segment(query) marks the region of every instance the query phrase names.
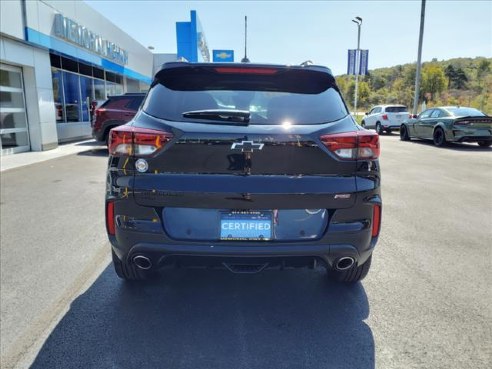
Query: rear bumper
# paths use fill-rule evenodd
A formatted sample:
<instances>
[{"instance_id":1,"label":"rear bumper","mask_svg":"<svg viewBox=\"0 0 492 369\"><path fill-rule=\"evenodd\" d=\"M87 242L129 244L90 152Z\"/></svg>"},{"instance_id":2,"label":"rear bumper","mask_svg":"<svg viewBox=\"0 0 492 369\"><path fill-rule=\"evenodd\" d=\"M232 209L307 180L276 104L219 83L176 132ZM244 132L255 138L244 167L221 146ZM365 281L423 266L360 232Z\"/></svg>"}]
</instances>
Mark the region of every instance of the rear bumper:
<instances>
[{"instance_id":1,"label":"rear bumper","mask_svg":"<svg viewBox=\"0 0 492 369\"><path fill-rule=\"evenodd\" d=\"M329 223L319 239L290 241L230 241L218 240L214 241L180 240L170 238L157 217L152 221L133 221L130 228L120 217L116 223L116 235L109 238L116 256L124 262L131 263L135 256L142 255L150 259L154 267L161 267L167 265L182 265L191 264L195 266L220 265L226 262L241 260L241 264L251 262L272 265L279 265L310 266L315 260L327 267L332 267L340 257L352 257L358 265L363 264L371 254L379 238L372 236L372 224L373 204L381 205L380 199L376 197L375 203L363 202L352 208L336 210ZM124 201L123 204L115 203L116 210L122 205L131 205L131 209L139 211L142 217L145 211L153 212L151 208L139 206L131 201Z\"/></svg>"},{"instance_id":2,"label":"rear bumper","mask_svg":"<svg viewBox=\"0 0 492 369\"><path fill-rule=\"evenodd\" d=\"M472 136L466 135L468 136L455 137L455 141L458 142L469 142L488 141L492 141L492 136Z\"/></svg>"},{"instance_id":3,"label":"rear bumper","mask_svg":"<svg viewBox=\"0 0 492 369\"><path fill-rule=\"evenodd\" d=\"M399 130L401 125L401 123L383 123L382 125L383 129Z\"/></svg>"},{"instance_id":4,"label":"rear bumper","mask_svg":"<svg viewBox=\"0 0 492 369\"><path fill-rule=\"evenodd\" d=\"M210 245L206 246L139 243L133 246L127 254L114 245L113 248L118 257L123 261L131 263L135 256L142 255L149 258L154 268L169 266L212 267L219 267L229 264L263 264L266 268L285 267L308 267L319 263L330 269L341 257L352 257L358 265L363 264L372 253L373 247L360 252L354 245L345 244L323 245L298 245L252 246L248 245L234 246Z\"/></svg>"},{"instance_id":5,"label":"rear bumper","mask_svg":"<svg viewBox=\"0 0 492 369\"><path fill-rule=\"evenodd\" d=\"M190 200L190 195L182 199L181 192L166 192L165 201L156 199L154 194L148 204L137 201L138 193L129 194L116 185L124 186L132 183L124 181L126 177L119 177L119 181L112 181L113 196L110 200L114 205L115 235L108 236L116 255L122 262L131 263L136 255L142 255L149 258L154 266L162 266L176 264L185 264L192 260L195 265L219 265L228 260L238 260L250 262L261 261L270 265L300 264L306 266L316 260L330 268L340 257L351 256L359 266L370 256L379 238L372 236L372 225L375 205L381 206L379 175L373 176L357 177L357 192L352 192L349 200L335 200L335 194L343 191L324 186L323 190L329 192L317 197L316 204L306 204L310 197L310 191L286 191L294 194L282 194L282 201L275 200L275 194L252 195L248 201L244 201L240 193L233 196L236 200L228 209L237 209L241 206L251 209L278 209L279 213L284 209L312 209L318 207L328 210L329 218L324 224L322 229L312 234L316 235L305 240L300 238L310 234L307 227L299 229L293 226L299 236L297 239L277 239L269 241L236 241L220 240L220 230L217 223L215 240L211 238L194 225L199 224L207 229L214 227L201 218L196 219L188 215L173 213L173 217L178 217L184 228L178 233L176 224L166 215L165 209L181 199L180 207L185 199ZM209 200L214 206L230 196L207 185L208 192L189 202L189 207L205 206ZM189 181L179 188L184 192L193 182ZM263 186L262 191L267 192L269 186ZM278 188L284 191L289 188L284 186ZM205 180L201 178L200 185L204 185ZM281 214L278 222L282 222Z\"/></svg>"}]
</instances>

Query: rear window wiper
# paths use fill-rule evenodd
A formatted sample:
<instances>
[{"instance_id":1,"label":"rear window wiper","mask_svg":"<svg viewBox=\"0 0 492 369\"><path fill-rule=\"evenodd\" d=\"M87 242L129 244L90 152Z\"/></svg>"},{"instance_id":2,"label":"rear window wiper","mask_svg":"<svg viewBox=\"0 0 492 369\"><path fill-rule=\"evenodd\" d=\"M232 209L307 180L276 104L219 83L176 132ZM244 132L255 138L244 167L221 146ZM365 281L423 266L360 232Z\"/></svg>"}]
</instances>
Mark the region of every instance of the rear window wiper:
<instances>
[{"instance_id":1,"label":"rear window wiper","mask_svg":"<svg viewBox=\"0 0 492 369\"><path fill-rule=\"evenodd\" d=\"M243 125L248 125L250 120L250 112L246 110L222 109L209 109L205 110L199 110L184 112L182 114L183 117L188 118L194 118L210 120L219 121L227 123Z\"/></svg>"}]
</instances>

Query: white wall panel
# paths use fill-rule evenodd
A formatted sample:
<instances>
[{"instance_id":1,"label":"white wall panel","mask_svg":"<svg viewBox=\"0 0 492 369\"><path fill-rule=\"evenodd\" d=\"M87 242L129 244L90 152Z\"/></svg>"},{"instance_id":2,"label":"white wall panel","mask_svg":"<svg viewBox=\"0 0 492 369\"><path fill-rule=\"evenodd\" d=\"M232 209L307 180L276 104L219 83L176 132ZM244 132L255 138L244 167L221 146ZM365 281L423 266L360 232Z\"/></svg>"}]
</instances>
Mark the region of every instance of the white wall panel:
<instances>
[{"instance_id":1,"label":"white wall panel","mask_svg":"<svg viewBox=\"0 0 492 369\"><path fill-rule=\"evenodd\" d=\"M39 121L42 123L55 123L56 120L55 115L55 109L53 99L53 92L51 88L47 89L43 88L38 88L37 90L39 111Z\"/></svg>"},{"instance_id":2,"label":"white wall panel","mask_svg":"<svg viewBox=\"0 0 492 369\"><path fill-rule=\"evenodd\" d=\"M51 66L49 54L47 51L36 49L33 50L34 56L34 60L36 71L36 83L38 88L47 88L52 89L52 85Z\"/></svg>"},{"instance_id":3,"label":"white wall panel","mask_svg":"<svg viewBox=\"0 0 492 369\"><path fill-rule=\"evenodd\" d=\"M19 39L24 39L24 31L22 21L22 8L20 0L11 0L7 1L3 0L0 3L0 32Z\"/></svg>"},{"instance_id":4,"label":"white wall panel","mask_svg":"<svg viewBox=\"0 0 492 369\"><path fill-rule=\"evenodd\" d=\"M19 65L34 66L34 60L33 49L21 43L5 38L0 38L0 59L1 59L10 63Z\"/></svg>"}]
</instances>

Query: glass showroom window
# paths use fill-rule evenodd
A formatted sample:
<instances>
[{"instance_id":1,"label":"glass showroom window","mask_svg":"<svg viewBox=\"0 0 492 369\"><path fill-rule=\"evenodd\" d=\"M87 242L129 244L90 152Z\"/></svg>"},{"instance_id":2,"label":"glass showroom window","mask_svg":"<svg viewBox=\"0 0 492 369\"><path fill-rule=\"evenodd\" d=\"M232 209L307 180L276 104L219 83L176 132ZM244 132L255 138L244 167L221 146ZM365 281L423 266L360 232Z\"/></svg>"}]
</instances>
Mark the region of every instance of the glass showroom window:
<instances>
[{"instance_id":1,"label":"glass showroom window","mask_svg":"<svg viewBox=\"0 0 492 369\"><path fill-rule=\"evenodd\" d=\"M29 150L29 143L27 119L24 96L22 73L22 69L4 64L0 64L0 147L2 154L7 154Z\"/></svg>"},{"instance_id":2,"label":"glass showroom window","mask_svg":"<svg viewBox=\"0 0 492 369\"><path fill-rule=\"evenodd\" d=\"M106 91L107 97L112 96L119 95L123 94L123 86L120 84L112 82L108 82L107 80L106 85Z\"/></svg>"},{"instance_id":3,"label":"glass showroom window","mask_svg":"<svg viewBox=\"0 0 492 369\"><path fill-rule=\"evenodd\" d=\"M64 111L63 85L62 72L56 68L52 68L52 76L53 90L56 120L57 123L61 123L65 122Z\"/></svg>"},{"instance_id":4,"label":"glass showroom window","mask_svg":"<svg viewBox=\"0 0 492 369\"><path fill-rule=\"evenodd\" d=\"M106 100L105 87L105 81L103 80L98 79L94 79L94 85L95 99L97 102L97 106L100 106Z\"/></svg>"},{"instance_id":5,"label":"glass showroom window","mask_svg":"<svg viewBox=\"0 0 492 369\"><path fill-rule=\"evenodd\" d=\"M63 71L63 88L65 100L65 106L66 122L79 122L81 117L80 110L81 112L81 100L79 82L79 75L72 73Z\"/></svg>"},{"instance_id":6,"label":"glass showroom window","mask_svg":"<svg viewBox=\"0 0 492 369\"><path fill-rule=\"evenodd\" d=\"M93 81L91 77L80 76L81 97L82 115L82 121L86 122L90 120L90 111L91 103L94 99L93 85Z\"/></svg>"}]
</instances>

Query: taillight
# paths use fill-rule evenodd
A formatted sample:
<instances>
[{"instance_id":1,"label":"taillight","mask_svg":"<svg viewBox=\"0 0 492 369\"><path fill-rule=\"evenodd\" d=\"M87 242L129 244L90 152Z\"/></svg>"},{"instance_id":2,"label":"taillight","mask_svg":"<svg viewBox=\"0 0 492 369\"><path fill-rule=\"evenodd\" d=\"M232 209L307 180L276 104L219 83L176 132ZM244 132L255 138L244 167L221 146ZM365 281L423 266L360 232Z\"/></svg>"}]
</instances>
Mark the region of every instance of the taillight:
<instances>
[{"instance_id":1,"label":"taillight","mask_svg":"<svg viewBox=\"0 0 492 369\"><path fill-rule=\"evenodd\" d=\"M380 153L379 136L377 133L369 131L352 131L354 132L349 132L325 135L321 136L320 139L325 146L332 152L340 158L345 160L370 159L377 159Z\"/></svg>"},{"instance_id":2,"label":"taillight","mask_svg":"<svg viewBox=\"0 0 492 369\"><path fill-rule=\"evenodd\" d=\"M471 122L469 121L457 121L453 124L456 125L470 125Z\"/></svg>"},{"instance_id":3,"label":"taillight","mask_svg":"<svg viewBox=\"0 0 492 369\"><path fill-rule=\"evenodd\" d=\"M115 128L110 131L110 136L108 148L110 154L115 156L122 155L127 155L146 156L153 155L160 151L173 136L171 133L157 130L134 127L124 125Z\"/></svg>"},{"instance_id":4,"label":"taillight","mask_svg":"<svg viewBox=\"0 0 492 369\"><path fill-rule=\"evenodd\" d=\"M374 237L378 236L380 230L381 210L381 206L379 205L374 205L373 208L372 230L372 237Z\"/></svg>"},{"instance_id":5,"label":"taillight","mask_svg":"<svg viewBox=\"0 0 492 369\"><path fill-rule=\"evenodd\" d=\"M111 201L106 203L106 225L108 234L113 235L115 235L115 227L114 206L114 202Z\"/></svg>"},{"instance_id":6,"label":"taillight","mask_svg":"<svg viewBox=\"0 0 492 369\"><path fill-rule=\"evenodd\" d=\"M382 117L383 120L388 120L388 115L387 114L383 114Z\"/></svg>"}]
</instances>

